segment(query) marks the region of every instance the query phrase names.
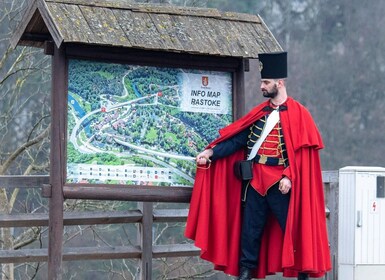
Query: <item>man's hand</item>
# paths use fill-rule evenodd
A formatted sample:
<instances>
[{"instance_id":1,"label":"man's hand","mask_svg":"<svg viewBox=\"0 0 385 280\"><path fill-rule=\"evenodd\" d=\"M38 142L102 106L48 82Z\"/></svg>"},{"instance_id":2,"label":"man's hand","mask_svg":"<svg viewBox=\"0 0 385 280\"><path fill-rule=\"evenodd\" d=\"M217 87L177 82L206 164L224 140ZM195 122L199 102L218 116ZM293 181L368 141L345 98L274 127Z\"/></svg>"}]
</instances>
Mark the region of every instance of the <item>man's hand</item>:
<instances>
[{"instance_id":1,"label":"man's hand","mask_svg":"<svg viewBox=\"0 0 385 280\"><path fill-rule=\"evenodd\" d=\"M213 150L211 149L207 149L197 155L196 160L197 164L200 165L204 165L208 162L210 162L210 159L209 159L213 154Z\"/></svg>"},{"instance_id":2,"label":"man's hand","mask_svg":"<svg viewBox=\"0 0 385 280\"><path fill-rule=\"evenodd\" d=\"M279 190L280 190L282 194L286 194L290 191L291 187L291 181L288 177L284 176L286 177L282 178L279 184Z\"/></svg>"}]
</instances>

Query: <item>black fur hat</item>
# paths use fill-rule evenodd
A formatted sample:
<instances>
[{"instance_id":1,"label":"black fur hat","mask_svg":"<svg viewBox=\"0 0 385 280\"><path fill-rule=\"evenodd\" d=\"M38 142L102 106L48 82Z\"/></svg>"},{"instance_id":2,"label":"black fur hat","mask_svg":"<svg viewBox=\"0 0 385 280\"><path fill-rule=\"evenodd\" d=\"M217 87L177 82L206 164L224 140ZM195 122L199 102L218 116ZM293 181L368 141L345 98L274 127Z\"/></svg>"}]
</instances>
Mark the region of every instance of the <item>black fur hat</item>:
<instances>
[{"instance_id":1,"label":"black fur hat","mask_svg":"<svg viewBox=\"0 0 385 280\"><path fill-rule=\"evenodd\" d=\"M262 53L258 55L259 63L260 61L260 66L261 78L264 79L279 79L286 78L287 76L287 52L276 52L272 53Z\"/></svg>"}]
</instances>

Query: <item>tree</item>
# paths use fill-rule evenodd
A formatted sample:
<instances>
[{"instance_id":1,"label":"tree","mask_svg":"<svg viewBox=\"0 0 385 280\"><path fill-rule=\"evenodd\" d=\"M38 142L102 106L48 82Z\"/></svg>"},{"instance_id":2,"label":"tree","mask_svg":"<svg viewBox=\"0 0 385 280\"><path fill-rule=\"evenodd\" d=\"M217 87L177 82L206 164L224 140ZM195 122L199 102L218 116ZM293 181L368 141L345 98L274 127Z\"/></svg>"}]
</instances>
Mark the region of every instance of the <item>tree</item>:
<instances>
[{"instance_id":1,"label":"tree","mask_svg":"<svg viewBox=\"0 0 385 280\"><path fill-rule=\"evenodd\" d=\"M11 174L46 174L48 169L48 152L49 144L48 140L49 130L49 85L48 81L49 67L48 60L39 51L24 47L14 50L9 47L9 40L15 27L16 20L21 16L26 3L14 0L6 0L0 6L0 24L1 28L0 43L0 124L0 175ZM0 232L1 249L12 249L21 247L32 242L39 237L39 229L32 228L24 230L17 236L13 236L11 228L2 228ZM21 193L19 189L8 190L0 187L0 214L10 214L17 206L16 202ZM2 264L1 279L14 279L14 264Z\"/></svg>"},{"instance_id":2,"label":"tree","mask_svg":"<svg viewBox=\"0 0 385 280\"><path fill-rule=\"evenodd\" d=\"M385 100L381 97L385 83L382 77L385 71L385 56L383 50L385 46L385 32L381 27L384 21L385 4L368 1L329 0L325 1L303 0L288 1L280 0L258 1L254 7L249 6L249 11L260 14L284 50L288 51L289 67L288 90L291 95L309 108L319 127L326 147L321 153L322 162L324 169L336 169L349 165L372 165L384 166L381 156L384 152L382 135L379 131L385 131L385 123L383 111ZM247 77L246 83L247 95L252 102L247 102L246 106L249 110L263 99L259 96L255 97L258 86L255 78L258 74L258 63L252 60L250 73L246 73ZM233 1L232 8L239 9L238 2ZM213 5L220 0L215 0L209 4ZM376 25L368 24L368 19ZM224 3L222 7L228 7Z\"/></svg>"},{"instance_id":3,"label":"tree","mask_svg":"<svg viewBox=\"0 0 385 280\"><path fill-rule=\"evenodd\" d=\"M383 110L385 103L382 90L385 86L385 82L382 78L385 71L385 31L382 27L385 23L385 2L349 0L331 1L300 0L288 1L282 0L260 1L202 0L164 0L152 1L137 1L138 2L217 8L221 10L260 14L280 43L289 53L289 73L288 86L291 94L309 108L320 128L326 147L322 154L324 169L335 169L348 165L383 165L383 132L385 128L385 117ZM44 56L41 50L24 47L18 47L15 51L9 47L9 41L25 6L31 1L15 0L2 0L0 9L0 174L48 174L49 166L48 160L49 156L50 57ZM8 190L0 188L0 213L9 213L19 211L40 211L39 207L44 207L44 203L39 201L37 206L31 206L37 195L22 206L16 202L24 200L27 196L18 189ZM0 249L20 248L39 238L44 230L38 229L27 229L13 234L11 229L0 229ZM110 227L99 230L94 227L66 229L66 242L75 242L75 237L82 237L79 242L86 240L84 232L88 231L94 237L89 240L96 243L107 243L111 241L99 233L116 231ZM65 208L69 210L83 210L125 208L132 207L124 203L103 203L77 200L65 202ZM248 98L247 109L263 100L257 93L258 62L251 61L252 71L247 74L246 85ZM135 273L133 268L123 261L119 265L112 262L102 269L119 275L118 265L124 269L129 266L130 273L120 276L128 279ZM175 233L175 226L162 225L157 231L155 239L160 240L174 234L162 235L167 231ZM14 279L14 266L2 264L2 279ZM172 267L160 261L156 268L171 275ZM81 273L72 270L69 264L65 271L69 277ZM37 268L33 268L31 274L33 278ZM99 104L97 95L93 104ZM367 24L368 19L377 24ZM138 138L140 134L132 137Z\"/></svg>"}]
</instances>

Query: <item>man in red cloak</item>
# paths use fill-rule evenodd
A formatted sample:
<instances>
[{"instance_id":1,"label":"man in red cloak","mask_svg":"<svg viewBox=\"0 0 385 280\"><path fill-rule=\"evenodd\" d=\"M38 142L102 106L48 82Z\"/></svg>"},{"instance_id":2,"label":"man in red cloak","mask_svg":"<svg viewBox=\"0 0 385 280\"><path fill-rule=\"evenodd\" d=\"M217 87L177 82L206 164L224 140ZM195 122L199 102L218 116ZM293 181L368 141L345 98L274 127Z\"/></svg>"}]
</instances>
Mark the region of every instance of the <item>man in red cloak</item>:
<instances>
[{"instance_id":1,"label":"man in red cloak","mask_svg":"<svg viewBox=\"0 0 385 280\"><path fill-rule=\"evenodd\" d=\"M248 114L221 130L219 138L215 140L201 153L197 157L198 166L190 206L185 235L189 238L195 240L195 245L201 249L201 258L212 262L217 270L236 276L241 280L264 277L282 271L284 276L305 279L309 277L321 277L331 269L330 252L326 226L325 207L319 150L323 148L323 143L319 132L308 110L302 105L287 95L284 78L287 78L287 52L259 54L261 66L261 88L263 95L270 99L251 110ZM251 160L253 177L248 180L238 179L234 173L234 163L249 156L256 142L260 142L257 153ZM279 120L273 123L271 131L265 131L268 136L261 136L268 125L270 116L275 109L279 114ZM209 163L208 169L201 167Z\"/></svg>"}]
</instances>

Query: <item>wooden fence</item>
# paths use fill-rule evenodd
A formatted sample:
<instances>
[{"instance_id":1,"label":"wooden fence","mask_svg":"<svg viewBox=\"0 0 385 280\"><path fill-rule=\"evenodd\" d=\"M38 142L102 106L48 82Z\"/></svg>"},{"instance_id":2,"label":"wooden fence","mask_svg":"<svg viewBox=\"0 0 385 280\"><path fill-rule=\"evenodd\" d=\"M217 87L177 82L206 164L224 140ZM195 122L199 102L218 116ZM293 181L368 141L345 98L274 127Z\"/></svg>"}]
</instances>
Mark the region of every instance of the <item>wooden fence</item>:
<instances>
[{"instance_id":1,"label":"wooden fence","mask_svg":"<svg viewBox=\"0 0 385 280\"><path fill-rule=\"evenodd\" d=\"M64 212L63 226L135 223L139 224L138 236L139 244L135 246L78 247L70 248L64 246L62 256L64 261L114 259L127 259L134 258L140 260L140 279L151 279L152 263L153 258L195 256L199 256L199 250L191 244L153 245L152 230L154 223L175 222L185 222L189 210L155 209L152 202L138 202L138 209L127 211L99 212ZM323 179L325 187L326 213L328 221L329 236L332 254L333 270L324 277L325 280L337 280L337 240L338 218L338 171L323 171ZM48 262L48 248L36 249L0 250L0 263ZM36 213L24 214L0 215L0 227L21 227L48 226L49 220L49 214ZM40 188L43 194L44 185L49 183L49 176L0 176L0 188ZM185 193L181 197L191 197L191 188L186 188ZM185 198L178 202L187 202ZM281 279L279 276L273 279Z\"/></svg>"}]
</instances>

